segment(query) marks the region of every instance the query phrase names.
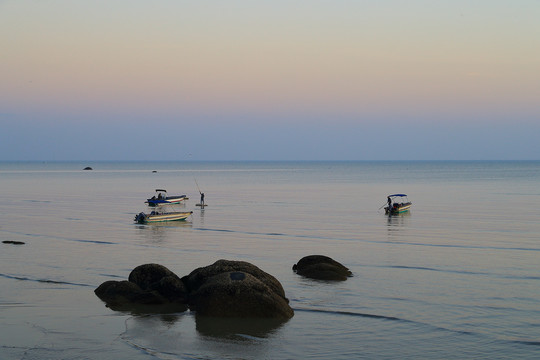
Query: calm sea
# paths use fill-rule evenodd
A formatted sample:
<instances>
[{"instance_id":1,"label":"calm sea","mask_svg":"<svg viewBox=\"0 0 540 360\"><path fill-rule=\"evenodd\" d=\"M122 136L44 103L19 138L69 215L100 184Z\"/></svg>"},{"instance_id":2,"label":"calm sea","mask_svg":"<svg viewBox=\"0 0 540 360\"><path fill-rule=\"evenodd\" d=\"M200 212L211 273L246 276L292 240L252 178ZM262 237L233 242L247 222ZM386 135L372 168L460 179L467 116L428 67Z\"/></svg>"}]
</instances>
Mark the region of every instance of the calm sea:
<instances>
[{"instance_id":1,"label":"calm sea","mask_svg":"<svg viewBox=\"0 0 540 360\"><path fill-rule=\"evenodd\" d=\"M0 162L0 241L24 241L23 245L0 243L0 358L5 359L469 359L540 359L540 162L487 162L57 162ZM126 280L132 268L145 263L160 263L181 276L221 259L248 261L276 277L282 284L296 316L281 325L200 320L192 313L137 315L109 310L92 292L104 280ZM187 194L190 198L183 207L194 212L187 222L142 226L132 222L135 214L146 209L144 202L158 188L166 188L170 194ZM290 269L303 255L326 254L350 268L354 276L343 282L326 282L304 279ZM409 214L387 217L381 208L391 193L406 193L414 204ZM196 208L200 188L206 195L207 209ZM81 170L90 165L93 171Z\"/></svg>"}]
</instances>

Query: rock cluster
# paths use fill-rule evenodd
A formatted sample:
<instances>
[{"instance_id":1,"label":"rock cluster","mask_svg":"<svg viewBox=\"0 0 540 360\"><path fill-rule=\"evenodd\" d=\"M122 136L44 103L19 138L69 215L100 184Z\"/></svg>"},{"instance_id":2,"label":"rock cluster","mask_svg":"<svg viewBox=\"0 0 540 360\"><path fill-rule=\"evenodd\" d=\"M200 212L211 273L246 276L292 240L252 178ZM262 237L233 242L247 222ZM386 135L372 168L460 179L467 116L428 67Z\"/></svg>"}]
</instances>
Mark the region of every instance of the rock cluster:
<instances>
[{"instance_id":1,"label":"rock cluster","mask_svg":"<svg viewBox=\"0 0 540 360\"><path fill-rule=\"evenodd\" d=\"M293 271L300 275L310 278L322 280L338 280L342 281L352 276L351 271L343 265L329 257L321 255L310 255L302 258L298 263L293 266Z\"/></svg>"},{"instance_id":2,"label":"rock cluster","mask_svg":"<svg viewBox=\"0 0 540 360\"><path fill-rule=\"evenodd\" d=\"M131 272L127 281L108 281L102 284L95 290L95 294L111 308L121 310L135 309L141 306L167 306L176 311L182 311L188 308L203 316L222 317L234 317L245 318L250 317L284 319L290 318L295 314L289 304L282 287L277 279L250 263L239 261L219 260L214 264L196 269L186 276L180 278L164 266L156 264L147 264L139 266Z\"/></svg>"},{"instance_id":3,"label":"rock cluster","mask_svg":"<svg viewBox=\"0 0 540 360\"><path fill-rule=\"evenodd\" d=\"M106 281L95 290L95 294L113 310L145 312L179 312L189 309L196 312L197 316L217 318L263 318L281 321L291 318L294 314L280 282L274 277L252 264L242 261L218 260L214 264L195 269L188 275L181 278L164 266L157 264L146 264L136 267L129 275L128 280L120 281ZM299 275L314 279L343 281L352 276L351 270L329 257L321 255L310 255L301 259L292 268Z\"/></svg>"}]
</instances>

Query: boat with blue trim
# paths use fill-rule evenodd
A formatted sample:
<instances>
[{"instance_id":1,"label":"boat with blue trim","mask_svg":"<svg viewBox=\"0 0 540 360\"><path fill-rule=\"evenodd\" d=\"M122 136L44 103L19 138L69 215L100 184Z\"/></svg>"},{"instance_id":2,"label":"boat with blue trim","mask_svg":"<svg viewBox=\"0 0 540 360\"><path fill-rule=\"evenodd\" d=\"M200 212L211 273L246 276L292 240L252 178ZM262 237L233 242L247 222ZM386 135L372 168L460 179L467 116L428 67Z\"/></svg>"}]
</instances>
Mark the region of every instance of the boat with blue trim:
<instances>
[{"instance_id":1,"label":"boat with blue trim","mask_svg":"<svg viewBox=\"0 0 540 360\"><path fill-rule=\"evenodd\" d=\"M156 195L151 198L147 199L146 203L150 206L154 207L155 206L165 205L172 204L179 204L183 201L188 200L188 196L184 195L168 196L166 189L156 189Z\"/></svg>"},{"instance_id":2,"label":"boat with blue trim","mask_svg":"<svg viewBox=\"0 0 540 360\"><path fill-rule=\"evenodd\" d=\"M385 209L385 214L390 215L394 215L402 213L409 211L413 203L409 201L406 194L391 194L393 195L388 195L387 200L387 206L383 209Z\"/></svg>"}]
</instances>

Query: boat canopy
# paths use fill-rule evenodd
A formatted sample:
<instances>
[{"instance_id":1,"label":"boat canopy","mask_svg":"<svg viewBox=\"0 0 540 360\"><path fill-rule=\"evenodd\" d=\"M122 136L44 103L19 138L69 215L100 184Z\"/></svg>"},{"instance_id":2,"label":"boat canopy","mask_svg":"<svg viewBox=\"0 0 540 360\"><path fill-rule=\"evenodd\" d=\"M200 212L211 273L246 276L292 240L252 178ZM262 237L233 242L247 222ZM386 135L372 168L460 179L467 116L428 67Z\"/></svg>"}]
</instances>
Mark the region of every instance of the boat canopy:
<instances>
[{"instance_id":1,"label":"boat canopy","mask_svg":"<svg viewBox=\"0 0 540 360\"><path fill-rule=\"evenodd\" d=\"M168 192L164 189L157 189L154 191L159 192Z\"/></svg>"},{"instance_id":2,"label":"boat canopy","mask_svg":"<svg viewBox=\"0 0 540 360\"><path fill-rule=\"evenodd\" d=\"M389 195L389 197L407 197L407 195L405 194L392 194L394 195Z\"/></svg>"}]
</instances>

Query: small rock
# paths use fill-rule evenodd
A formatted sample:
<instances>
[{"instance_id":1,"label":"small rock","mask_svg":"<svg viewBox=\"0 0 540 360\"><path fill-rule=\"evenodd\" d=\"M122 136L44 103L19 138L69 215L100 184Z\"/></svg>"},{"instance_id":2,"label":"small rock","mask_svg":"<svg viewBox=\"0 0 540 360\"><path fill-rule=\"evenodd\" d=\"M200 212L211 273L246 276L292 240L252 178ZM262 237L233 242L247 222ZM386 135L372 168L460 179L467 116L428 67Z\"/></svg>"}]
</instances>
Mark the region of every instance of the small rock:
<instances>
[{"instance_id":1,"label":"small rock","mask_svg":"<svg viewBox=\"0 0 540 360\"><path fill-rule=\"evenodd\" d=\"M26 243L19 241L5 240L7 241L3 241L1 242L5 244L22 245Z\"/></svg>"},{"instance_id":2,"label":"small rock","mask_svg":"<svg viewBox=\"0 0 540 360\"><path fill-rule=\"evenodd\" d=\"M293 271L300 275L310 278L322 280L345 280L352 275L351 271L346 267L329 257L321 255L310 255L301 259L297 264L293 265Z\"/></svg>"},{"instance_id":3,"label":"small rock","mask_svg":"<svg viewBox=\"0 0 540 360\"><path fill-rule=\"evenodd\" d=\"M166 300L156 292L143 291L138 285L132 282L123 280L125 281L107 281L100 285L95 291L97 296L111 306L116 306L128 303L149 304L161 304L166 302Z\"/></svg>"}]
</instances>

